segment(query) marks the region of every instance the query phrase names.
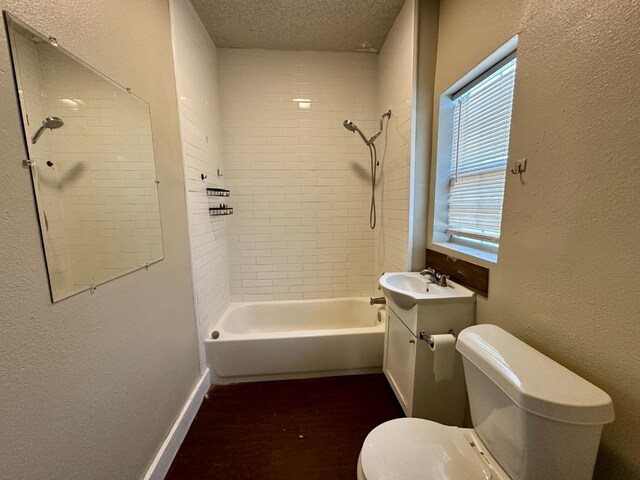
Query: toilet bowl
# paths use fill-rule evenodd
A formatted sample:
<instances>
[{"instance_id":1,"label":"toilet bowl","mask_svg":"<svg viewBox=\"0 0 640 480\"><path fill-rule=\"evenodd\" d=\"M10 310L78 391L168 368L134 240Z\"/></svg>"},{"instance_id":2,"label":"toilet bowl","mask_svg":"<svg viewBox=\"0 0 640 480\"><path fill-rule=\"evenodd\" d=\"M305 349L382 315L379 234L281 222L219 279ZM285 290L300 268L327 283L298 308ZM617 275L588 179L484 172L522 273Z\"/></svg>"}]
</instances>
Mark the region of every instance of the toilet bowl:
<instances>
[{"instance_id":1,"label":"toilet bowl","mask_svg":"<svg viewBox=\"0 0 640 480\"><path fill-rule=\"evenodd\" d=\"M611 399L606 393L495 325L477 325L460 332L456 347L463 357L473 428L469 429L447 426L424 419L408 418L392 420L378 426L366 437L358 459L357 474L359 480L428 480L435 479L462 480L591 480L603 424L613 421L614 415Z\"/></svg>"},{"instance_id":2,"label":"toilet bowl","mask_svg":"<svg viewBox=\"0 0 640 480\"><path fill-rule=\"evenodd\" d=\"M392 479L413 480L440 479L493 480L506 480L510 479L488 452L473 430L447 426L427 420L414 418L404 418L386 422L375 428L368 436L364 443L358 462L358 480L388 480Z\"/></svg>"}]
</instances>

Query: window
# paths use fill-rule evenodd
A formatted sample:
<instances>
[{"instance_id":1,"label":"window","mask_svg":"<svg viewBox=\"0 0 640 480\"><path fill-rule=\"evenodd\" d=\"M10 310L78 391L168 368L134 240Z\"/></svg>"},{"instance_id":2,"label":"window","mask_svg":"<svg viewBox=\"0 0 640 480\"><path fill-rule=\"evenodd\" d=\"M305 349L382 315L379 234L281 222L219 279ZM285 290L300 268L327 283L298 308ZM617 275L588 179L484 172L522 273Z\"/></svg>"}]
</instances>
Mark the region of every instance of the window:
<instances>
[{"instance_id":1,"label":"window","mask_svg":"<svg viewBox=\"0 0 640 480\"><path fill-rule=\"evenodd\" d=\"M514 52L460 87L445 93L441 101L441 107L434 228L433 243L487 260L496 261L499 243L512 107L517 56Z\"/></svg>"}]
</instances>

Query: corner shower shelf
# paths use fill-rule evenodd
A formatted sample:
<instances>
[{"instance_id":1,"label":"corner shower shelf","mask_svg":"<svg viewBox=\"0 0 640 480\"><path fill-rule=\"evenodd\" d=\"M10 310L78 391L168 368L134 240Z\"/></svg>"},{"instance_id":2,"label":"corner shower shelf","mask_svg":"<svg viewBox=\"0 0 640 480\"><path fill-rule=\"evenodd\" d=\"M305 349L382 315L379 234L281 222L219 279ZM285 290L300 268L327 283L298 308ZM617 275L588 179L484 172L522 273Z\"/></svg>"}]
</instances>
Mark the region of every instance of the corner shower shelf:
<instances>
[{"instance_id":1,"label":"corner shower shelf","mask_svg":"<svg viewBox=\"0 0 640 480\"><path fill-rule=\"evenodd\" d=\"M229 197L230 195L230 191L226 189L218 188L207 188L206 190L207 196L222 197Z\"/></svg>"},{"instance_id":2,"label":"corner shower shelf","mask_svg":"<svg viewBox=\"0 0 640 480\"><path fill-rule=\"evenodd\" d=\"M209 208L209 212L210 216L217 216L232 215L233 213L233 209L234 208L225 206L226 207L219 207Z\"/></svg>"}]
</instances>

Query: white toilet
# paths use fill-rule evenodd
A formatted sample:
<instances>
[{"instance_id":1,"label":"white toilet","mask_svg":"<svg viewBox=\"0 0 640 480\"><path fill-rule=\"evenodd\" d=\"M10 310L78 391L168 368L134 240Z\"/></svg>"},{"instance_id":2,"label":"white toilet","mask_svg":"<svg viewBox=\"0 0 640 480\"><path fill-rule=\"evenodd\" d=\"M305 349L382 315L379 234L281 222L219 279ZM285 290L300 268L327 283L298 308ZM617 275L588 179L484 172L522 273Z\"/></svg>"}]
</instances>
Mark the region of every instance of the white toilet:
<instances>
[{"instance_id":1,"label":"white toilet","mask_svg":"<svg viewBox=\"0 0 640 480\"><path fill-rule=\"evenodd\" d=\"M467 429L447 426L427 420L412 418L397 419L381 424L369 433L364 442L357 467L359 480L411 480L415 479L484 480L591 480L603 424L613 421L614 413L611 398L603 391L495 325L477 325L465 329L459 334L456 348L462 355L470 405L473 428Z\"/></svg>"}]
</instances>

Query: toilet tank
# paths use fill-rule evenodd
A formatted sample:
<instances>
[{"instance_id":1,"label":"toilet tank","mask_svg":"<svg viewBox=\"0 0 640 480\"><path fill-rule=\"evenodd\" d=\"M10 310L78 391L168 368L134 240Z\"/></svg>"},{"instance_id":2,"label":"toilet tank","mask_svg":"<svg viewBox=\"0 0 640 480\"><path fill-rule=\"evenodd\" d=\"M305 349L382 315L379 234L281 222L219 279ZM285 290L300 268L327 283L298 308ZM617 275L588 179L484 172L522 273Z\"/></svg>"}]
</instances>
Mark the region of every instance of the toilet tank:
<instances>
[{"instance_id":1,"label":"toilet tank","mask_svg":"<svg viewBox=\"0 0 640 480\"><path fill-rule=\"evenodd\" d=\"M476 325L465 329L458 335L457 348L462 355L473 427L491 455L514 480L591 480L603 425L614 420L614 412L611 398L605 392L495 325Z\"/></svg>"}]
</instances>

